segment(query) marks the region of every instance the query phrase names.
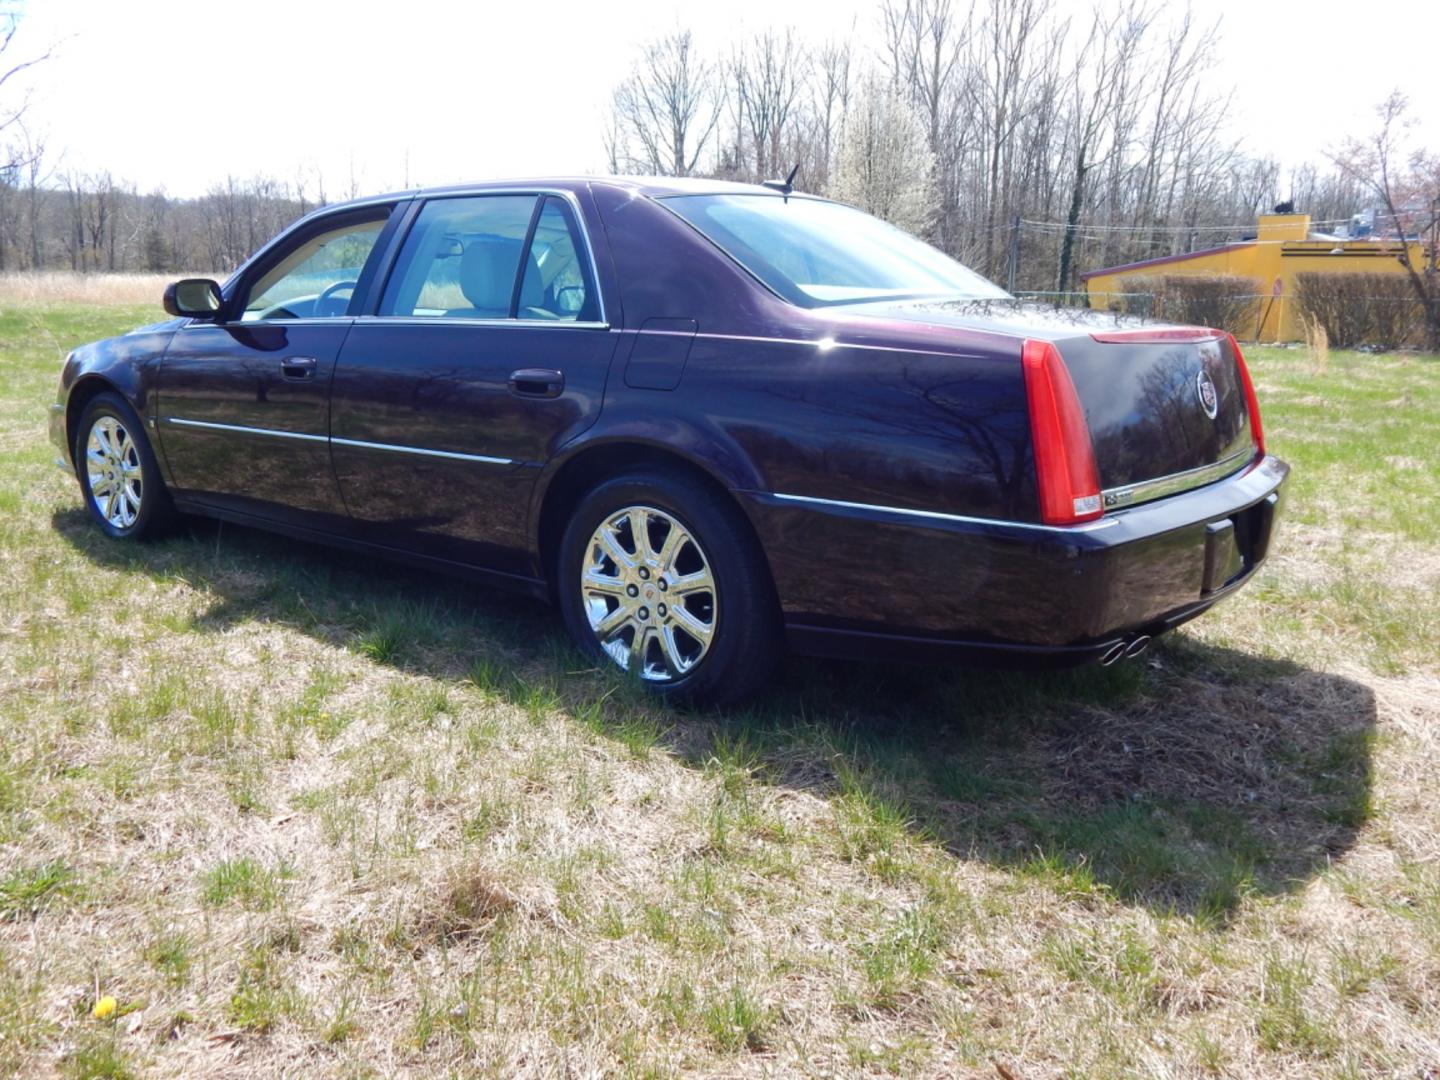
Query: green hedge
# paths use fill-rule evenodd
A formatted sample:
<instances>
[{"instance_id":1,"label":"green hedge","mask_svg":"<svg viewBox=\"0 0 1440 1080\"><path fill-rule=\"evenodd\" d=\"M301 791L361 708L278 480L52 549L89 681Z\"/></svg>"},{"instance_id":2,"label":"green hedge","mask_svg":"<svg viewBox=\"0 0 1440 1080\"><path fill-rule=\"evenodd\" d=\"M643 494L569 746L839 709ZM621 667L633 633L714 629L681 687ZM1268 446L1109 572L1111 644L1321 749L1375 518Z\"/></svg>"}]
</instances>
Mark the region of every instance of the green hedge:
<instances>
[{"instance_id":1,"label":"green hedge","mask_svg":"<svg viewBox=\"0 0 1440 1080\"><path fill-rule=\"evenodd\" d=\"M1121 305L1126 312L1170 322L1224 329L1243 339L1253 338L1256 333L1263 287L1258 279L1237 275L1169 275L1126 277L1123 281L1126 294Z\"/></svg>"}]
</instances>

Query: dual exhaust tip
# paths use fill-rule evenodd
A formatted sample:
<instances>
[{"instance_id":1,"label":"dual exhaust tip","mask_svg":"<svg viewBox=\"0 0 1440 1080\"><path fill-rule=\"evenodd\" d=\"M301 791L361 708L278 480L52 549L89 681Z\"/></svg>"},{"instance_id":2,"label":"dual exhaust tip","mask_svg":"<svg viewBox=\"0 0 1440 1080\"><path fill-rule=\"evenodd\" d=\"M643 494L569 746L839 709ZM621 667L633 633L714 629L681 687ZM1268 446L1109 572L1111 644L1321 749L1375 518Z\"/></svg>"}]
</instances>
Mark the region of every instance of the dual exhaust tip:
<instances>
[{"instance_id":1,"label":"dual exhaust tip","mask_svg":"<svg viewBox=\"0 0 1440 1080\"><path fill-rule=\"evenodd\" d=\"M1099 657L1099 664L1103 667L1108 667L1123 659L1127 659L1137 657L1146 651L1152 639L1150 635L1142 634L1116 642Z\"/></svg>"}]
</instances>

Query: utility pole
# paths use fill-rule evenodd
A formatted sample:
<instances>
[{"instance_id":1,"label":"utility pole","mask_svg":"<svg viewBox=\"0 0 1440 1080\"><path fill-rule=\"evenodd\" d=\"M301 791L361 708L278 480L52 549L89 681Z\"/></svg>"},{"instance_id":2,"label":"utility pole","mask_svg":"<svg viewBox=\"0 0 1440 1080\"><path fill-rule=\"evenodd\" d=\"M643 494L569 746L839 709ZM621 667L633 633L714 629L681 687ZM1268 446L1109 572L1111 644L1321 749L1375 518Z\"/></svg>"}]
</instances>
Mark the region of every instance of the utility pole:
<instances>
[{"instance_id":1,"label":"utility pole","mask_svg":"<svg viewBox=\"0 0 1440 1080\"><path fill-rule=\"evenodd\" d=\"M1007 271L1007 290L1013 294L1016 288L1020 250L1022 224L1020 215L1016 213L1012 218Z\"/></svg>"}]
</instances>

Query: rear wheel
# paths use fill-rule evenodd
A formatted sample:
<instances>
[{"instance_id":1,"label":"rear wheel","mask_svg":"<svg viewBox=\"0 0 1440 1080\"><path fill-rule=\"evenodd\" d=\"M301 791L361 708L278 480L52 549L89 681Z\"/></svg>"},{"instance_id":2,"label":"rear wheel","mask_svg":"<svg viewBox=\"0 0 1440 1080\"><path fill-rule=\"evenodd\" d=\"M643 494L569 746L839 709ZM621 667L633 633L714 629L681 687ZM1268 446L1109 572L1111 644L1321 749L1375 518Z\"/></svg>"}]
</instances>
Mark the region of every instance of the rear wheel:
<instances>
[{"instance_id":1,"label":"rear wheel","mask_svg":"<svg viewBox=\"0 0 1440 1080\"><path fill-rule=\"evenodd\" d=\"M780 618L766 564L743 516L725 496L677 470L656 467L631 472L602 483L586 495L576 509L562 538L557 579L560 607L570 634L589 655L630 675L656 695L693 704L722 704L751 694L772 678L781 652Z\"/></svg>"},{"instance_id":2,"label":"rear wheel","mask_svg":"<svg viewBox=\"0 0 1440 1080\"><path fill-rule=\"evenodd\" d=\"M88 510L108 536L121 539L153 536L170 523L175 513L159 473L158 464L139 420L128 404L115 393L100 393L85 406L77 432L75 456L77 475Z\"/></svg>"}]
</instances>

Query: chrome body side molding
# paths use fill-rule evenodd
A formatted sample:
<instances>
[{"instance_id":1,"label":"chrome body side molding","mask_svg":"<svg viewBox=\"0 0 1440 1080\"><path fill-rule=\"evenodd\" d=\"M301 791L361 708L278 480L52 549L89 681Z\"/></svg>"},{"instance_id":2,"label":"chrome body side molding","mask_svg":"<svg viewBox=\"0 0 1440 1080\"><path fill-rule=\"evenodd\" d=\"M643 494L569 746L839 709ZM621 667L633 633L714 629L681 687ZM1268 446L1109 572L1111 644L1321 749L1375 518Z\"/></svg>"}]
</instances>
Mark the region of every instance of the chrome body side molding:
<instances>
[{"instance_id":1,"label":"chrome body side molding","mask_svg":"<svg viewBox=\"0 0 1440 1080\"><path fill-rule=\"evenodd\" d=\"M493 465L514 465L513 459L482 455L330 437L326 435L285 431L171 417L167 417L164 423L186 428L202 429L313 442L322 442L355 448L456 460Z\"/></svg>"}]
</instances>

